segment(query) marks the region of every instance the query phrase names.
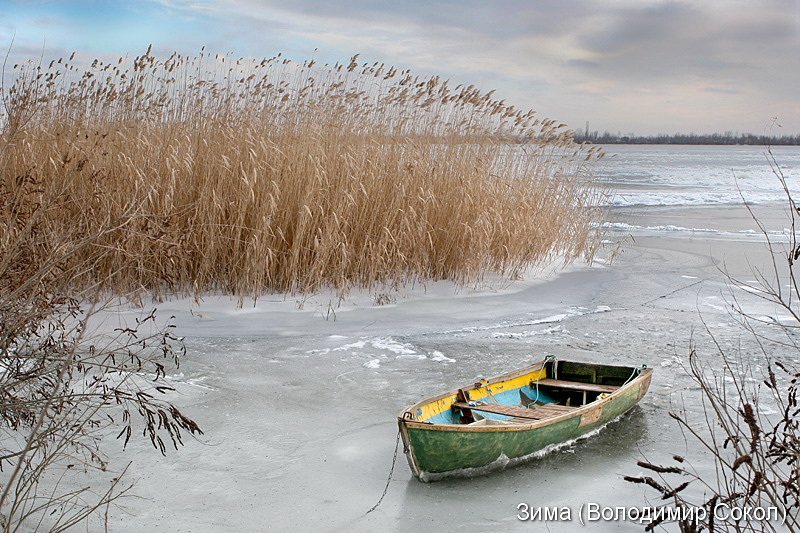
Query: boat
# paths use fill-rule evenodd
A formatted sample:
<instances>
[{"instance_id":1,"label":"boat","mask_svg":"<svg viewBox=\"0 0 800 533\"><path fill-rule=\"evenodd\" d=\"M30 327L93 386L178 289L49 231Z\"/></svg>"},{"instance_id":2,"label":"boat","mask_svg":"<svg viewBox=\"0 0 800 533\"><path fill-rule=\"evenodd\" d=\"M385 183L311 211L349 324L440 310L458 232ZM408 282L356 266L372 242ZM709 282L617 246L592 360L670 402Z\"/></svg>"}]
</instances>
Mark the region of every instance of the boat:
<instances>
[{"instance_id":1,"label":"boat","mask_svg":"<svg viewBox=\"0 0 800 533\"><path fill-rule=\"evenodd\" d=\"M521 369L425 399L403 410L397 418L408 462L414 475L422 481L432 481L442 477L478 475L541 455L552 449L599 429L635 406L648 390L653 371L644 365L640 367L617 366L558 360L552 355L543 360Z\"/></svg>"}]
</instances>

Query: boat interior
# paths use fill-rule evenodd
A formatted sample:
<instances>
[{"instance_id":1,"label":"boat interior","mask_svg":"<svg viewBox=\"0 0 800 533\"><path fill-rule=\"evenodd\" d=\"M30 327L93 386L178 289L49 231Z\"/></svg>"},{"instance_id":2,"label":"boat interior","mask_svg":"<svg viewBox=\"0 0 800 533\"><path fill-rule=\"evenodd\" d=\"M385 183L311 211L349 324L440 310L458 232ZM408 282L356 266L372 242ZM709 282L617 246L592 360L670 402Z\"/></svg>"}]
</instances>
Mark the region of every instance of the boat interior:
<instances>
[{"instance_id":1,"label":"boat interior","mask_svg":"<svg viewBox=\"0 0 800 533\"><path fill-rule=\"evenodd\" d=\"M480 380L472 385L422 403L413 414L415 420L435 424L503 425L512 424L527 424L566 413L610 395L637 375L640 369L563 361L549 357L544 361L522 371L490 380Z\"/></svg>"}]
</instances>

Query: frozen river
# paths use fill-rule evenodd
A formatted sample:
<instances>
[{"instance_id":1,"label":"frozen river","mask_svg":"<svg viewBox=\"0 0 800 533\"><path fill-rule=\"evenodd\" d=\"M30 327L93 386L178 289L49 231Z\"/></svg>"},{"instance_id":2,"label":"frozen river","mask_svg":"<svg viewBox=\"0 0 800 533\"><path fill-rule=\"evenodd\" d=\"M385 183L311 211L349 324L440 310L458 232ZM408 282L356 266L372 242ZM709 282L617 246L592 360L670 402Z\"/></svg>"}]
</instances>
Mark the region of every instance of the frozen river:
<instances>
[{"instance_id":1,"label":"frozen river","mask_svg":"<svg viewBox=\"0 0 800 533\"><path fill-rule=\"evenodd\" d=\"M694 455L667 414L685 402L690 414L697 411L697 391L681 367L693 337L702 357L714 357L701 317L725 347L752 348L726 308L727 286L719 265L748 280L750 266L766 260L763 241L741 203L740 189L778 237L785 229L778 185L769 171L762 147L607 147L614 156L600 170L602 179L616 195L610 201L606 241L625 241L614 262L571 268L557 275L544 271L527 280L459 289L439 283L399 291L388 305L374 305L370 297L357 296L336 308L333 299L320 294L301 303L294 298L269 297L238 310L232 301L210 298L198 305L183 301L165 303L158 308L162 315L175 314L179 333L185 336L189 355L171 379L178 390L177 405L200 424L206 434L163 459L144 443L134 443L113 457L112 467L135 461L130 473L137 498L126 498L112 513L112 531L530 531L544 526L517 520L517 504L578 509L583 504L644 506L656 495L621 478L641 473L636 460L664 461L674 453ZM596 435L535 461L486 476L424 484L413 478L401 450L385 500L373 514L364 514L381 496L391 466L397 434L395 415L417 399L541 360L547 353L565 359L654 367L651 391L634 410ZM641 531L642 527L627 523L595 523L584 526L575 521L548 524L550 531ZM800 148L775 150L790 183L800 182ZM775 311L765 306L752 310L767 315ZM709 467L697 454L698 469Z\"/></svg>"}]
</instances>

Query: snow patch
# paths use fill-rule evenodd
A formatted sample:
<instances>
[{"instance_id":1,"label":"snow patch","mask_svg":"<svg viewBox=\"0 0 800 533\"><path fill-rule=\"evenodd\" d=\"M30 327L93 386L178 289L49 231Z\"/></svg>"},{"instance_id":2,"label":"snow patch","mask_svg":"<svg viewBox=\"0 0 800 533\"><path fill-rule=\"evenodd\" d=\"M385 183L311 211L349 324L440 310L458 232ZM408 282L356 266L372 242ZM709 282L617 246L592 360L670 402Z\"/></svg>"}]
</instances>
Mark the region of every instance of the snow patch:
<instances>
[{"instance_id":1,"label":"snow patch","mask_svg":"<svg viewBox=\"0 0 800 533\"><path fill-rule=\"evenodd\" d=\"M216 391L216 388L203 383L207 378L207 376L200 376L193 378L186 379L183 373L181 372L179 373L165 376L165 380L171 381L175 383L180 383L211 391Z\"/></svg>"},{"instance_id":2,"label":"snow patch","mask_svg":"<svg viewBox=\"0 0 800 533\"><path fill-rule=\"evenodd\" d=\"M334 349L331 351L344 351L364 348L367 342L362 340L352 343L347 344Z\"/></svg>"},{"instance_id":3,"label":"snow patch","mask_svg":"<svg viewBox=\"0 0 800 533\"><path fill-rule=\"evenodd\" d=\"M625 223L604 223L601 227L607 229L611 229L627 231L652 231L675 232L689 232L712 233L718 234L723 233L719 230L706 228L689 228L672 225L650 226L645 227L637 225L633 225Z\"/></svg>"},{"instance_id":4,"label":"snow patch","mask_svg":"<svg viewBox=\"0 0 800 533\"><path fill-rule=\"evenodd\" d=\"M682 366L683 364L683 359L677 356L673 356L669 359L661 362L660 366L667 368L671 367L675 365Z\"/></svg>"},{"instance_id":5,"label":"snow patch","mask_svg":"<svg viewBox=\"0 0 800 533\"><path fill-rule=\"evenodd\" d=\"M524 338L541 335L546 335L562 331L562 325L558 325L540 330L527 331L518 333L514 332L496 332L492 334L492 338L510 338L515 339L520 338Z\"/></svg>"},{"instance_id":6,"label":"snow patch","mask_svg":"<svg viewBox=\"0 0 800 533\"><path fill-rule=\"evenodd\" d=\"M530 320L504 323L485 326L475 326L452 330L444 331L445 334L474 333L480 331L487 331L501 329L508 329L521 327L560 323L569 318L592 314L609 312L613 310L610 306L600 305L593 310L583 307L570 307L565 312L536 319Z\"/></svg>"},{"instance_id":7,"label":"snow patch","mask_svg":"<svg viewBox=\"0 0 800 533\"><path fill-rule=\"evenodd\" d=\"M414 355L418 353L411 348L409 344L397 342L390 337L383 338L378 338L370 339L369 342L371 346L377 349L386 350L401 355ZM420 357L425 359L425 356Z\"/></svg>"},{"instance_id":8,"label":"snow patch","mask_svg":"<svg viewBox=\"0 0 800 533\"><path fill-rule=\"evenodd\" d=\"M430 359L436 362L445 362L447 363L452 362L456 362L456 360L445 356L442 352L438 351L434 351L429 353Z\"/></svg>"}]
</instances>

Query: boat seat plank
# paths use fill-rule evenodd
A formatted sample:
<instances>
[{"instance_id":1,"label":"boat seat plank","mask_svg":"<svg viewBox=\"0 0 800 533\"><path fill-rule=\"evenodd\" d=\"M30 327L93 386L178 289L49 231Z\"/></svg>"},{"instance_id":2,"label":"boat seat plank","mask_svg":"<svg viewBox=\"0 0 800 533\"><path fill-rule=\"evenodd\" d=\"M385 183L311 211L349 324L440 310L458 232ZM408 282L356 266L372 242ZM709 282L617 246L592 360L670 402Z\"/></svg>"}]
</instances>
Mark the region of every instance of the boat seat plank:
<instances>
[{"instance_id":1,"label":"boat seat plank","mask_svg":"<svg viewBox=\"0 0 800 533\"><path fill-rule=\"evenodd\" d=\"M536 409L542 409L554 411L557 411L561 413L565 412L569 412L574 410L578 407L562 405L553 403L548 403L546 404L541 404L537 405Z\"/></svg>"},{"instance_id":2,"label":"boat seat plank","mask_svg":"<svg viewBox=\"0 0 800 533\"><path fill-rule=\"evenodd\" d=\"M452 407L460 409L468 409L474 411L480 411L493 413L507 416L537 420L553 417L575 409L575 407L557 406L548 404L534 408L528 408L497 404L471 405L464 402L454 402Z\"/></svg>"},{"instance_id":3,"label":"boat seat plank","mask_svg":"<svg viewBox=\"0 0 800 533\"><path fill-rule=\"evenodd\" d=\"M607 385L561 380L548 378L538 379L538 384L542 386L547 386L565 389L602 393L612 393L618 389L618 386Z\"/></svg>"},{"instance_id":4,"label":"boat seat plank","mask_svg":"<svg viewBox=\"0 0 800 533\"><path fill-rule=\"evenodd\" d=\"M533 419L521 417L515 417L510 419L506 421L512 423L517 424L531 424Z\"/></svg>"}]
</instances>

